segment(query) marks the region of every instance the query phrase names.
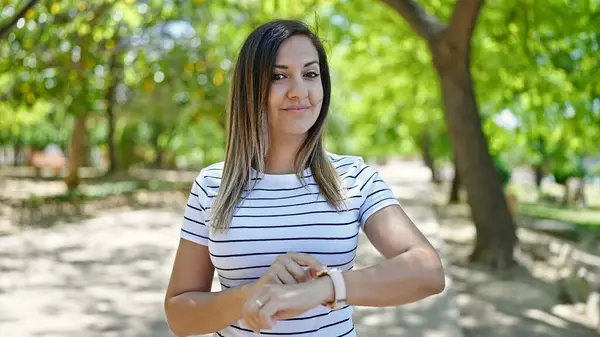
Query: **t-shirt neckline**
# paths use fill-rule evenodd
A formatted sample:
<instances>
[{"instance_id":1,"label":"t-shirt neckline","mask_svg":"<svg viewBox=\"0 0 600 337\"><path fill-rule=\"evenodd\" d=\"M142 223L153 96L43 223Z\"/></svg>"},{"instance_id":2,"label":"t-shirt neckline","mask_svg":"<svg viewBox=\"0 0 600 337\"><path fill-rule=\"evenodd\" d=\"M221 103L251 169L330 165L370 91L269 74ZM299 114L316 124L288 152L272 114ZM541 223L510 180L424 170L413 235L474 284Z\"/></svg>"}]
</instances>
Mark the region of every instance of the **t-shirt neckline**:
<instances>
[{"instance_id":1,"label":"t-shirt neckline","mask_svg":"<svg viewBox=\"0 0 600 337\"><path fill-rule=\"evenodd\" d=\"M258 172L255 168L251 168L252 178L257 178L261 181L268 183L274 182L275 183L290 183L299 182L298 177L296 173L276 174L271 174L262 172ZM306 168L303 172L303 177L306 178L312 176L312 172L310 168Z\"/></svg>"}]
</instances>

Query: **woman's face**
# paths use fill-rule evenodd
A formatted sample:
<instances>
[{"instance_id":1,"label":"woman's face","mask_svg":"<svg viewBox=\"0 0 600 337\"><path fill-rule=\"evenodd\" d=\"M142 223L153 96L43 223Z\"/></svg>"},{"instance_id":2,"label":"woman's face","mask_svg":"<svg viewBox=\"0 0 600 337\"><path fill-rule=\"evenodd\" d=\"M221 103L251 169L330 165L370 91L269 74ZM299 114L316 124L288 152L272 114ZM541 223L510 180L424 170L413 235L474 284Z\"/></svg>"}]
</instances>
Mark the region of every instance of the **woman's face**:
<instances>
[{"instance_id":1,"label":"woman's face","mask_svg":"<svg viewBox=\"0 0 600 337\"><path fill-rule=\"evenodd\" d=\"M268 122L270 134L275 136L288 135L303 135L313 126L319 115L323 99L323 88L320 76L319 56L317 51L309 38L300 34L289 38L283 42L278 51L271 81L268 102Z\"/></svg>"}]
</instances>

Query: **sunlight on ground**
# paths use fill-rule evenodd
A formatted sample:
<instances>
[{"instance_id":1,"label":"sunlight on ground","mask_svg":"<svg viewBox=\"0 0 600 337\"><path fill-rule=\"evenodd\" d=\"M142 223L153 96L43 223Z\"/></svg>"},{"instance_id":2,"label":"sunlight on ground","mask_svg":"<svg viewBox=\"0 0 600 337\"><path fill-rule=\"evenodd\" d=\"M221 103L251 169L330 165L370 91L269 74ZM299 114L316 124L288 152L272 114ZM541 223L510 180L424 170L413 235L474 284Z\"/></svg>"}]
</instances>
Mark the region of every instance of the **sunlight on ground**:
<instances>
[{"instance_id":1,"label":"sunlight on ground","mask_svg":"<svg viewBox=\"0 0 600 337\"><path fill-rule=\"evenodd\" d=\"M504 280L479 267L467 265L464 261L470 253L475 233L474 227L467 215L469 210L463 205L448 207L444 206L439 208L438 215L441 225L440 233L445 242L444 254L448 257L451 266L446 270L451 274L457 294L457 303L461 316L460 321L466 337L484 336L489 337L535 336L556 337L590 337L599 335L593 330L593 323L572 306L558 305L556 286L552 282L556 279L550 273L550 269L539 262L521 265L515 269L510 279Z\"/></svg>"}]
</instances>

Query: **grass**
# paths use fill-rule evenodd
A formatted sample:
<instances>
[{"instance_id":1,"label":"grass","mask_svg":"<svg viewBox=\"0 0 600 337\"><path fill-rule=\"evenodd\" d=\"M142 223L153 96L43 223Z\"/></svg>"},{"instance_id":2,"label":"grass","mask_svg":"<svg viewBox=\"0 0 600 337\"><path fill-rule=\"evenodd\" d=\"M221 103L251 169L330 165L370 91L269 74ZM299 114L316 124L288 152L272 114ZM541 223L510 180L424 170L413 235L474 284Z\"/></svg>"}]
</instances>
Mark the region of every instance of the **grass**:
<instances>
[{"instance_id":1,"label":"grass","mask_svg":"<svg viewBox=\"0 0 600 337\"><path fill-rule=\"evenodd\" d=\"M535 186L527 184L514 184L509 187L511 191L517 194L519 202L518 210L519 214L533 218L555 220L570 223L587 230L590 229L595 232L600 231L600 190L598 186L592 185L586 188L586 197L587 207L582 207L574 205L563 206L557 203L542 202L538 201L538 192ZM542 189L542 193L553 196L558 200L562 197L563 189L560 185L545 183ZM449 184L438 188L437 195L442 197L437 200L441 205L446 205L449 188ZM463 200L466 200L466 195L463 190Z\"/></svg>"},{"instance_id":2,"label":"grass","mask_svg":"<svg viewBox=\"0 0 600 337\"><path fill-rule=\"evenodd\" d=\"M139 191L145 190L149 191L176 190L180 189L184 190L189 189L189 183L179 183L155 180L145 181L139 181L133 180L129 181L107 182L83 185L79 188L62 194L44 197L34 196L22 201L22 206L31 207L47 203L60 202L79 202L104 199L111 196L132 194Z\"/></svg>"},{"instance_id":3,"label":"grass","mask_svg":"<svg viewBox=\"0 0 600 337\"><path fill-rule=\"evenodd\" d=\"M554 220L571 223L579 226L596 230L600 230L600 196L598 187L593 185L586 186L586 201L587 207L583 207L572 204L564 206L559 203L553 203L545 201L538 201L539 193L535 187L531 185L511 185L512 191L517 193L519 201L519 208L518 212L523 215L529 216L534 218ZM564 187L557 184L549 183L545 183L542 188L543 195L551 196L556 200L561 201L564 191Z\"/></svg>"},{"instance_id":4,"label":"grass","mask_svg":"<svg viewBox=\"0 0 600 337\"><path fill-rule=\"evenodd\" d=\"M600 229L600 210L581 208L568 208L552 205L537 203L519 203L519 213L528 216L543 219L549 219L572 223L580 226Z\"/></svg>"}]
</instances>

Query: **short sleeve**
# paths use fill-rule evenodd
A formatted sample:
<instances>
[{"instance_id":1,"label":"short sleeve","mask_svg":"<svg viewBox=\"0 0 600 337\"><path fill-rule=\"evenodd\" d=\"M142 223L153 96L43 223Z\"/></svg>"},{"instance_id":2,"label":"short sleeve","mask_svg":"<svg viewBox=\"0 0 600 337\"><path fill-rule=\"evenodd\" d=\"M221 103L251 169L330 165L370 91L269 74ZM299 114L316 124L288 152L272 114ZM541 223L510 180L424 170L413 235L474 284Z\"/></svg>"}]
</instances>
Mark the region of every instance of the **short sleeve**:
<instances>
[{"instance_id":1,"label":"short sleeve","mask_svg":"<svg viewBox=\"0 0 600 337\"><path fill-rule=\"evenodd\" d=\"M206 188L202 187L203 179L201 173L195 180L192 186L184 212L183 220L181 228L181 236L182 238L199 244L207 246L209 239L209 229L205 223L206 209L206 204L203 205L202 201L207 200Z\"/></svg>"},{"instance_id":2,"label":"short sleeve","mask_svg":"<svg viewBox=\"0 0 600 337\"><path fill-rule=\"evenodd\" d=\"M376 170L369 166L361 159L361 163L359 165L359 174L357 178L360 184L361 188L362 203L359 212L361 229L363 228L369 217L385 207L395 204L401 205L389 187Z\"/></svg>"}]
</instances>

